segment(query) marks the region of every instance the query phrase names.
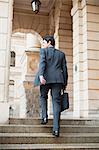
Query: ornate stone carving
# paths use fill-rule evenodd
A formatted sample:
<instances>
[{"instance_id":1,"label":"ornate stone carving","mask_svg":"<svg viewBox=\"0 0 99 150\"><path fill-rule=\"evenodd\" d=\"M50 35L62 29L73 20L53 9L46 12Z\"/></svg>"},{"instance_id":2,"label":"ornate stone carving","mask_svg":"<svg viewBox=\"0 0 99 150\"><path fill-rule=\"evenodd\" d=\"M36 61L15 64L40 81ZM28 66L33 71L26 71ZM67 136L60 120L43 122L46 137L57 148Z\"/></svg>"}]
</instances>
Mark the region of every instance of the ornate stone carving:
<instances>
[{"instance_id":1,"label":"ornate stone carving","mask_svg":"<svg viewBox=\"0 0 99 150\"><path fill-rule=\"evenodd\" d=\"M29 117L39 117L40 116L40 112L39 97L39 88L35 88L33 85L33 82L24 81L23 85L24 83L24 85L26 97L26 116Z\"/></svg>"}]
</instances>

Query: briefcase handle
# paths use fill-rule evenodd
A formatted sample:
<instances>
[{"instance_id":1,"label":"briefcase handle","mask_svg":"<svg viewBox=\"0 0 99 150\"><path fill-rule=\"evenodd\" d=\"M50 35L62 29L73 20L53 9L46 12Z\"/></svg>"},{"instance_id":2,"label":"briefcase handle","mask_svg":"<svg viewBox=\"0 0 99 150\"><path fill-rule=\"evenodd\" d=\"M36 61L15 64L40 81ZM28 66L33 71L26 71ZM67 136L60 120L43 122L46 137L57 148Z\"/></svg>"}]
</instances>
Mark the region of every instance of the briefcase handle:
<instances>
[{"instance_id":1,"label":"briefcase handle","mask_svg":"<svg viewBox=\"0 0 99 150\"><path fill-rule=\"evenodd\" d=\"M62 89L61 90L61 94L67 93L66 90Z\"/></svg>"}]
</instances>

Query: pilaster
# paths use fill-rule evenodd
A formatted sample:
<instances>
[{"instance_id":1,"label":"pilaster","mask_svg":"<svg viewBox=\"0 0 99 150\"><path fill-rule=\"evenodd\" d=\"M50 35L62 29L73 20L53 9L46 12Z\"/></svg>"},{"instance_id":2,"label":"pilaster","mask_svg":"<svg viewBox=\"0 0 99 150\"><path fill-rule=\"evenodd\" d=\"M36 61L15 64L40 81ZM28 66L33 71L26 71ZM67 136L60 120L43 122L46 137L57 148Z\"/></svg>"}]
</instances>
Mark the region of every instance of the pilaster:
<instances>
[{"instance_id":1,"label":"pilaster","mask_svg":"<svg viewBox=\"0 0 99 150\"><path fill-rule=\"evenodd\" d=\"M84 68L86 64L86 67L87 67L87 59L85 59L85 54L87 58L87 54L84 53L85 49L84 51L83 45L85 45L84 41L85 43L86 41L85 32L84 30L87 25L85 21L86 18L85 18L83 13L84 9L82 3L85 4L85 1L83 0L84 1L77 0L73 0L73 7L71 11L71 13L73 17L73 80L74 85L73 90L74 88L74 117L87 117L88 115L88 86L87 81L88 83L88 78L87 73L89 72L86 72L86 81L84 78L85 72L84 73L85 68ZM86 98L84 102L84 100L85 90L84 92L84 87L86 87ZM89 69L87 68L86 68L86 71ZM85 83L86 85L84 85Z\"/></svg>"},{"instance_id":2,"label":"pilaster","mask_svg":"<svg viewBox=\"0 0 99 150\"><path fill-rule=\"evenodd\" d=\"M4 0L0 1L0 74L1 72L0 79L0 107L3 107L3 109L0 108L0 114L2 114L3 112L4 115L2 119L0 117L0 122L4 122L8 119L9 115L9 111L8 98L8 94L9 78L9 68L10 56L9 58L10 54L10 43L11 39L12 23L13 6L13 0ZM1 111L2 110L4 111Z\"/></svg>"}]
</instances>

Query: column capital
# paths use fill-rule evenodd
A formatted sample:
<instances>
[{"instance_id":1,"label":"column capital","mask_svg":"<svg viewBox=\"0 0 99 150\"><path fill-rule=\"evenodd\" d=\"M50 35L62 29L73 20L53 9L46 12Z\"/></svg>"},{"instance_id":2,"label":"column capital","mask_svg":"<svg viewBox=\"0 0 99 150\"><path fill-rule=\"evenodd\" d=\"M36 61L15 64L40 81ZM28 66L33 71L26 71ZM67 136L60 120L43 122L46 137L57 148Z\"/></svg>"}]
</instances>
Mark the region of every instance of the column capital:
<instances>
[{"instance_id":1,"label":"column capital","mask_svg":"<svg viewBox=\"0 0 99 150\"><path fill-rule=\"evenodd\" d=\"M82 10L85 5L87 4L87 0L72 0L73 2L73 7L71 11L71 16L75 16L74 15L77 11L78 10Z\"/></svg>"},{"instance_id":2,"label":"column capital","mask_svg":"<svg viewBox=\"0 0 99 150\"><path fill-rule=\"evenodd\" d=\"M83 0L72 0L73 2L73 8L71 10L71 16L75 16L73 15L78 11L76 10L81 10L81 1Z\"/></svg>"}]
</instances>

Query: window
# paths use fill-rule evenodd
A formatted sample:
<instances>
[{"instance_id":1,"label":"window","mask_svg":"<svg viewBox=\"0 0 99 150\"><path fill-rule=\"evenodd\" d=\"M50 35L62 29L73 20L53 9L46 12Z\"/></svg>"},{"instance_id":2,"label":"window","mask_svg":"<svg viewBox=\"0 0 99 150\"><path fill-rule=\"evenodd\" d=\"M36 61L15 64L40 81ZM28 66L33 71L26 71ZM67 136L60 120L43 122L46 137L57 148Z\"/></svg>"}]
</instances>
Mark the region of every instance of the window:
<instances>
[{"instance_id":1,"label":"window","mask_svg":"<svg viewBox=\"0 0 99 150\"><path fill-rule=\"evenodd\" d=\"M11 51L10 55L11 57L10 62L10 66L15 67L15 55L16 55L14 51Z\"/></svg>"}]
</instances>

